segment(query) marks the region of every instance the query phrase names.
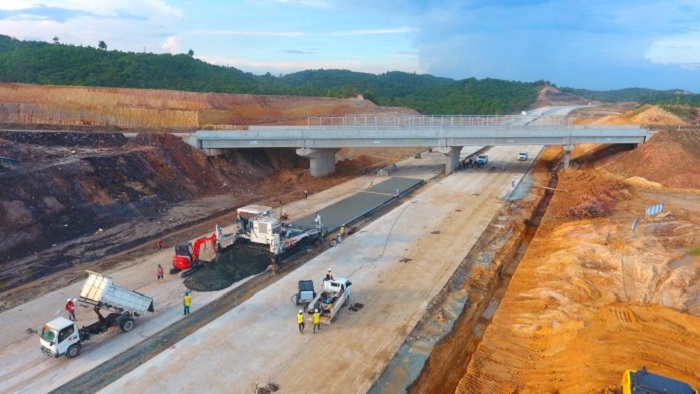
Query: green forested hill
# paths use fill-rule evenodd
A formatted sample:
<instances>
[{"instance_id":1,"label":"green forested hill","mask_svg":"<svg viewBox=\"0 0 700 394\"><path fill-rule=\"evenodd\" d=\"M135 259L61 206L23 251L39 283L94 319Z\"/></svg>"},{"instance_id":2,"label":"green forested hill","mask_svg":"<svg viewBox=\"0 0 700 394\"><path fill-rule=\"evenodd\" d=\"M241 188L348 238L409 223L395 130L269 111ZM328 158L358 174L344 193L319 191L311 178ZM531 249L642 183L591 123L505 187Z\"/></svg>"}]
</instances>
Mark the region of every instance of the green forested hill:
<instances>
[{"instance_id":1,"label":"green forested hill","mask_svg":"<svg viewBox=\"0 0 700 394\"><path fill-rule=\"evenodd\" d=\"M161 89L203 92L298 95L337 97L353 97L359 94L380 105L410 107L422 113L439 114L504 114L518 112L535 102L539 90L546 82L523 83L491 79L478 80L473 78L461 81L428 75L400 72L389 72L379 75L341 70L308 70L281 76L267 74L258 76L230 67L212 65L183 54L177 55L110 51L96 48L41 42L21 41L0 34L0 82Z\"/></svg>"},{"instance_id":2,"label":"green forested hill","mask_svg":"<svg viewBox=\"0 0 700 394\"><path fill-rule=\"evenodd\" d=\"M678 89L672 90L656 90L641 88L629 88L617 90L605 91L598 91L582 89L566 88L561 88L562 91L593 100L608 102L636 102L642 104L687 104L696 106L700 105L700 94L692 94Z\"/></svg>"}]
</instances>

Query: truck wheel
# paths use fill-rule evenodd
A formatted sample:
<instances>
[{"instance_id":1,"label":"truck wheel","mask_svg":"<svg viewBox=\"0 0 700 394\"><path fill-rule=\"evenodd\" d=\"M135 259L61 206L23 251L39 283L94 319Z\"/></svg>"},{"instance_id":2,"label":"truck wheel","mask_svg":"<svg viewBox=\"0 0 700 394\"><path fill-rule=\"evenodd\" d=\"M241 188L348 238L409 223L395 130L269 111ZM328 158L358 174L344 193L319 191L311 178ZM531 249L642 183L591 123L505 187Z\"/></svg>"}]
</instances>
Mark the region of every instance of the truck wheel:
<instances>
[{"instance_id":1,"label":"truck wheel","mask_svg":"<svg viewBox=\"0 0 700 394\"><path fill-rule=\"evenodd\" d=\"M125 319L123 319L120 323L120 327L124 332L128 332L132 330L135 326L134 320L129 318Z\"/></svg>"},{"instance_id":2,"label":"truck wheel","mask_svg":"<svg viewBox=\"0 0 700 394\"><path fill-rule=\"evenodd\" d=\"M173 275L174 274L178 273L180 270L175 268L171 268L169 272L169 274Z\"/></svg>"},{"instance_id":3,"label":"truck wheel","mask_svg":"<svg viewBox=\"0 0 700 394\"><path fill-rule=\"evenodd\" d=\"M82 347L78 344L72 344L67 350L65 354L67 358L74 358L78 356Z\"/></svg>"}]
</instances>

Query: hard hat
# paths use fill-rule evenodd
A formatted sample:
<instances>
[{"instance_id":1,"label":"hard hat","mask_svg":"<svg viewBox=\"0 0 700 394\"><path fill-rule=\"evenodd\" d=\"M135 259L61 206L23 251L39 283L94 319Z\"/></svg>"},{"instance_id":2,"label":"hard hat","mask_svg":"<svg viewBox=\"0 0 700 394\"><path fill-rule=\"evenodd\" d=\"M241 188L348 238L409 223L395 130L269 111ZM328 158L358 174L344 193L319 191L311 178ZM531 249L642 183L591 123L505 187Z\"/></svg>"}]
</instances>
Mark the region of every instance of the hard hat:
<instances>
[{"instance_id":1,"label":"hard hat","mask_svg":"<svg viewBox=\"0 0 700 394\"><path fill-rule=\"evenodd\" d=\"M303 311L301 308L298 313L301 314L303 313Z\"/></svg>"},{"instance_id":2,"label":"hard hat","mask_svg":"<svg viewBox=\"0 0 700 394\"><path fill-rule=\"evenodd\" d=\"M70 299L71 298L67 299L67 302L73 301Z\"/></svg>"},{"instance_id":3,"label":"hard hat","mask_svg":"<svg viewBox=\"0 0 700 394\"><path fill-rule=\"evenodd\" d=\"M190 293L189 289L185 290L185 293L186 295Z\"/></svg>"},{"instance_id":4,"label":"hard hat","mask_svg":"<svg viewBox=\"0 0 700 394\"><path fill-rule=\"evenodd\" d=\"M315 309L314 312L317 313L318 313L318 309Z\"/></svg>"},{"instance_id":5,"label":"hard hat","mask_svg":"<svg viewBox=\"0 0 700 394\"><path fill-rule=\"evenodd\" d=\"M332 267L331 269L329 266L328 271L332 271Z\"/></svg>"}]
</instances>

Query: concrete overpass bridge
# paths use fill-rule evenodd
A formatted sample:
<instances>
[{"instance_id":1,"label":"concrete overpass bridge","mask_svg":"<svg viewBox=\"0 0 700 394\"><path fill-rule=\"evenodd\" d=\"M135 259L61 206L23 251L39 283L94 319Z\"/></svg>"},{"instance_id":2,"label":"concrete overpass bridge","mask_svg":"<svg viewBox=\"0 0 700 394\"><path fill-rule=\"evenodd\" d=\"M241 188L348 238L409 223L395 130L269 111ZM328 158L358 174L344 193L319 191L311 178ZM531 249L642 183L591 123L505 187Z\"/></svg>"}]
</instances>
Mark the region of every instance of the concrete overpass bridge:
<instances>
[{"instance_id":1,"label":"concrete overpass bridge","mask_svg":"<svg viewBox=\"0 0 700 394\"><path fill-rule=\"evenodd\" d=\"M339 117L310 117L304 126L250 126L245 130L198 131L185 139L188 143L210 155L220 155L231 149L260 148L296 148L297 154L309 158L311 175L317 177L333 173L335 169L335 154L340 148L358 147L371 148L416 147L434 147L446 156L446 174L450 173L459 165L459 153L464 145L562 145L565 150L565 165L567 165L573 145L581 143L636 144L645 142L649 134L647 130L636 126L574 126L570 116L547 115L547 110L536 110L537 114L530 114L499 116L432 116L392 114L350 115Z\"/></svg>"}]
</instances>

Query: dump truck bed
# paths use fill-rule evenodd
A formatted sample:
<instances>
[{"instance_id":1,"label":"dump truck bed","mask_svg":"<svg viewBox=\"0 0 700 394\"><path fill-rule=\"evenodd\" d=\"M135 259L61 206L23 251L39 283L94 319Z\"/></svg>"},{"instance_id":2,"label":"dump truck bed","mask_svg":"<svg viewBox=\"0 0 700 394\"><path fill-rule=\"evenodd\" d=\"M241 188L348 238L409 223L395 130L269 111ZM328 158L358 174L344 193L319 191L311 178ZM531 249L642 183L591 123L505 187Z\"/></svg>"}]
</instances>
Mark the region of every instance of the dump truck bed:
<instances>
[{"instance_id":1,"label":"dump truck bed","mask_svg":"<svg viewBox=\"0 0 700 394\"><path fill-rule=\"evenodd\" d=\"M137 292L119 287L114 285L111 278L91 271L87 271L88 277L84 284L80 295L82 300L89 303L99 304L119 310L128 311L138 314L144 314L148 311L153 312L154 308L152 298Z\"/></svg>"}]
</instances>

